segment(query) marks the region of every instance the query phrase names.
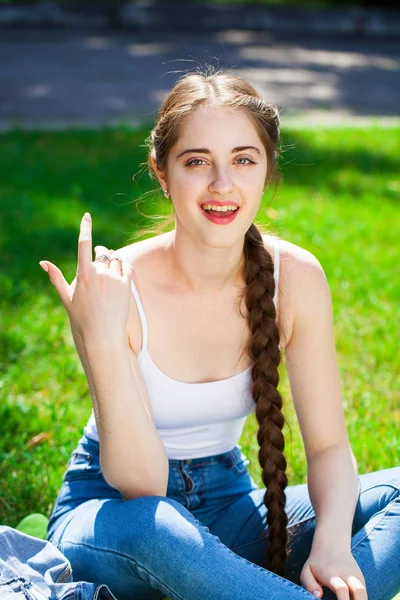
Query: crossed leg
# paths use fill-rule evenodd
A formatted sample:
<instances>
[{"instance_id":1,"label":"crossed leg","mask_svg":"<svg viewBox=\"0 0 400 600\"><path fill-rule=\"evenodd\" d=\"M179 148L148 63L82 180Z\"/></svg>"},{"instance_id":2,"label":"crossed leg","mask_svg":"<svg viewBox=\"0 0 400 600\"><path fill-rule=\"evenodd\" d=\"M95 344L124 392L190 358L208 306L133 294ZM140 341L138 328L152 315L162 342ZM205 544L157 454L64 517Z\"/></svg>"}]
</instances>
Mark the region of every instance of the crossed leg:
<instances>
[{"instance_id":1,"label":"crossed leg","mask_svg":"<svg viewBox=\"0 0 400 600\"><path fill-rule=\"evenodd\" d=\"M264 600L299 600L314 597L303 588L286 579L252 563L229 549L184 507L173 499L161 496L144 496L124 502L118 499L88 500L74 508L62 524L62 535L57 535L57 546L71 563L75 580L99 582L107 584L118 600L158 600L166 596L171 600L248 600L255 597Z\"/></svg>"},{"instance_id":2,"label":"crossed leg","mask_svg":"<svg viewBox=\"0 0 400 600\"><path fill-rule=\"evenodd\" d=\"M359 479L361 487L353 521L351 547L352 553L364 576L369 600L391 600L400 590L400 572L398 568L400 557L400 466L360 475ZM216 536L228 547L240 556L260 566L264 564L265 556L268 547L266 517L267 510L263 500L265 489L257 489L243 496L225 510L221 512L216 520L209 524L210 530ZM286 487L286 510L288 517L288 556L285 569L284 577L301 586L300 576L302 568L310 553L315 529L315 514L309 498L307 484ZM336 595L327 588L323 587L325 600L335 599Z\"/></svg>"}]
</instances>

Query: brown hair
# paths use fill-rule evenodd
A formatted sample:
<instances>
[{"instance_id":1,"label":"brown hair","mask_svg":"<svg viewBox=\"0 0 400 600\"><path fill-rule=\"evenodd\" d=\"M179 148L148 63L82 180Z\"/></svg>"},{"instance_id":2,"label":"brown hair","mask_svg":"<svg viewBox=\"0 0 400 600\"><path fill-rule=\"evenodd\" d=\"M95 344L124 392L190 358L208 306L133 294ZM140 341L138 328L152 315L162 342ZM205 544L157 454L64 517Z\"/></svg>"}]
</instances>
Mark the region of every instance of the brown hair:
<instances>
[{"instance_id":1,"label":"brown hair","mask_svg":"<svg viewBox=\"0 0 400 600\"><path fill-rule=\"evenodd\" d=\"M262 479L266 487L264 502L267 509L268 536L269 546L263 566L282 576L287 553L287 516L285 510L286 499L285 490L287 483L283 428L285 419L282 413L282 398L277 389L279 378L278 368L281 358L279 346L280 335L276 319L276 311L273 299L275 290L274 267L272 258L265 247L260 230L253 222L245 235L244 249L243 276L246 285L243 297L247 310L247 320L251 336L245 349L254 362L251 372L252 378L252 393L255 404L255 415L259 425L257 436L259 447L258 458L262 471ZM274 182L278 185L280 178L278 163L280 137L278 108L266 103L256 89L242 78L211 67L204 71L197 69L182 76L165 98L159 111L157 121L146 141L148 149L148 169L151 177L155 177L151 161L152 155L159 170L166 171L168 153L178 139L186 117L201 105L209 105L244 110L256 127L267 154L267 172L264 189ZM171 215L166 220L171 224L171 219Z\"/></svg>"}]
</instances>

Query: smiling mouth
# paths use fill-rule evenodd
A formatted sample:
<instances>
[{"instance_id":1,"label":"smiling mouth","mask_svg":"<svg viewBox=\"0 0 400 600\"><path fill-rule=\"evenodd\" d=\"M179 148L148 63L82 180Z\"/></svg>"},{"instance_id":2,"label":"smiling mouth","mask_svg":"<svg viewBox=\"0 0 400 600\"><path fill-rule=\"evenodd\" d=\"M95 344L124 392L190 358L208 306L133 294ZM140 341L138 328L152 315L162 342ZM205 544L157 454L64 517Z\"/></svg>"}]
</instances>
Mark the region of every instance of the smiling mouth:
<instances>
[{"instance_id":1,"label":"smiling mouth","mask_svg":"<svg viewBox=\"0 0 400 600\"><path fill-rule=\"evenodd\" d=\"M207 210L200 206L201 209L206 218L213 223L222 225L231 223L236 217L240 209L239 207L234 210L231 209L227 211L220 211L211 209Z\"/></svg>"},{"instance_id":2,"label":"smiling mouth","mask_svg":"<svg viewBox=\"0 0 400 600\"><path fill-rule=\"evenodd\" d=\"M223 210L225 211L210 209L206 209L202 206L200 207L204 210L203 211L214 216L221 216L221 217L225 216L229 216L238 211L239 207L235 209Z\"/></svg>"}]
</instances>

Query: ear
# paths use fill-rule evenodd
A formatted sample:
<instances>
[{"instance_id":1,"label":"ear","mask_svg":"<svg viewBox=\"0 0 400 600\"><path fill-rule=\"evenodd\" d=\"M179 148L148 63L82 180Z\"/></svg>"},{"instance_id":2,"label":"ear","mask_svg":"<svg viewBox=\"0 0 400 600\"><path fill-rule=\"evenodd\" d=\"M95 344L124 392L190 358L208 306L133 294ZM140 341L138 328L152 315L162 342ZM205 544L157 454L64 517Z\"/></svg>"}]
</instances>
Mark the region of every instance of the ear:
<instances>
[{"instance_id":1,"label":"ear","mask_svg":"<svg viewBox=\"0 0 400 600\"><path fill-rule=\"evenodd\" d=\"M160 171L157 167L155 160L153 156L151 156L151 161L152 165L160 184L162 188L167 189L168 189L168 184L165 175L164 171Z\"/></svg>"}]
</instances>

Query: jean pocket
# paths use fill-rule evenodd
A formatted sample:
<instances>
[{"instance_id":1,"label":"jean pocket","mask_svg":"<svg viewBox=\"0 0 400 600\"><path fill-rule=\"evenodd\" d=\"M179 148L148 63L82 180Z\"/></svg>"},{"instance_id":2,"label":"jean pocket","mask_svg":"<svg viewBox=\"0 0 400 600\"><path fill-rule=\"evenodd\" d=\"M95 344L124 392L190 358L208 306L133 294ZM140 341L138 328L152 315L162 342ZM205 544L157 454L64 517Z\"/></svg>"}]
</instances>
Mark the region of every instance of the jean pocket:
<instances>
[{"instance_id":1,"label":"jean pocket","mask_svg":"<svg viewBox=\"0 0 400 600\"><path fill-rule=\"evenodd\" d=\"M229 461L228 466L229 470L233 471L238 475L242 475L248 472L248 465L250 464L250 460L241 452L240 448L236 447L230 451L229 456Z\"/></svg>"},{"instance_id":2,"label":"jean pocket","mask_svg":"<svg viewBox=\"0 0 400 600\"><path fill-rule=\"evenodd\" d=\"M85 479L102 476L99 460L99 457L81 449L78 449L73 451L67 466L67 469L64 475L65 480Z\"/></svg>"}]
</instances>

